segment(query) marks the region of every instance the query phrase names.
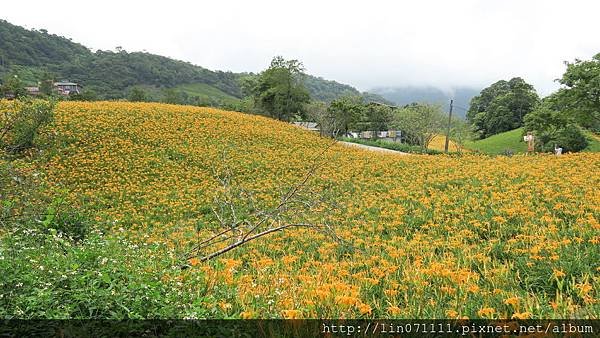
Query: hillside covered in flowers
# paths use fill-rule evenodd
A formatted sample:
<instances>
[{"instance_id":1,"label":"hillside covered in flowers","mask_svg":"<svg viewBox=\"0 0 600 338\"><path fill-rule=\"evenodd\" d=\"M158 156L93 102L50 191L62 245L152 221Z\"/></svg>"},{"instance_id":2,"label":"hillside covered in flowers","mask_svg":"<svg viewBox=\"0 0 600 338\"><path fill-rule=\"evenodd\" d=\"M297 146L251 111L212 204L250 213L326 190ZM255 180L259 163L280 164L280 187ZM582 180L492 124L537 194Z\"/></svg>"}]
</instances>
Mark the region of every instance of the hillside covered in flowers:
<instances>
[{"instance_id":1,"label":"hillside covered in flowers","mask_svg":"<svg viewBox=\"0 0 600 338\"><path fill-rule=\"evenodd\" d=\"M140 294L147 309L163 306L161 312L145 313L123 300L127 313L116 303L91 313L67 307L61 315L79 317L110 316L110 307L119 308L117 317L248 318L354 318L359 317L382 318L596 318L600 317L600 153L498 157L478 155L400 155L376 153L347 147L285 123L257 116L206 108L148 103L94 102L63 102L58 105L53 130L59 145L39 165L50 194L62 191L65 201L91 219L94 230L128 248L121 251L108 247L80 265L55 267L71 277L102 270L98 289L115 299ZM213 211L224 192L217 173L229 172L232 184L252 195L257 204L252 208L267 210L278 204L282 196L313 171L307 183L316 198L326 196L328 202L314 209L309 218L315 224L326 223L336 235L308 227L293 227L264 236L205 262L190 254L195 245L215 234L219 225ZM69 297L58 281L47 292ZM32 262L27 267L38 271L40 263ZM49 278L47 266L38 278Z\"/></svg>"}]
</instances>

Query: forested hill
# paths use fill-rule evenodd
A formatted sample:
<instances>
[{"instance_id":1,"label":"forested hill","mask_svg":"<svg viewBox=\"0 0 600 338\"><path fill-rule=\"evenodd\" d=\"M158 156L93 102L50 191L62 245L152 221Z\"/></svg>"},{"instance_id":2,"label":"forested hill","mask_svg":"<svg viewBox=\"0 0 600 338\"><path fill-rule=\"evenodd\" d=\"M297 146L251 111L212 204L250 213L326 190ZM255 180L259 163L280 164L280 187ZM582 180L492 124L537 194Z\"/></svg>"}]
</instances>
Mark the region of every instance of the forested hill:
<instances>
[{"instance_id":1,"label":"forested hill","mask_svg":"<svg viewBox=\"0 0 600 338\"><path fill-rule=\"evenodd\" d=\"M128 53L124 51L113 52L109 51L92 52L87 48L66 38L50 34L45 31L28 30L0 20L0 72L6 73L16 69L21 73L25 80L34 83L44 77L48 73L59 79L68 79L82 84L86 88L93 89L101 98L121 98L128 87L136 85L143 85L170 88L187 83L203 83L208 84L234 97L239 97L241 94L237 79L239 75L229 72L212 71L189 63L147 53L138 52Z\"/></svg>"},{"instance_id":2,"label":"forested hill","mask_svg":"<svg viewBox=\"0 0 600 338\"><path fill-rule=\"evenodd\" d=\"M165 89L173 89L183 92L186 96L201 95L228 100L242 97L239 80L244 74L211 70L186 62L144 52L127 52L123 50L92 52L86 47L67 38L48 33L46 30L27 30L19 26L14 25L0 19L0 76L4 77L9 73L16 71L27 84L34 84L49 76L59 79L66 79L80 83L88 90L95 92L98 98L113 99L126 97L129 89L135 86L141 86L147 89L151 95L156 95ZM306 79L306 85L313 99L328 101L347 94L362 95L354 87L308 75ZM375 96L383 102L383 98Z\"/></svg>"}]
</instances>

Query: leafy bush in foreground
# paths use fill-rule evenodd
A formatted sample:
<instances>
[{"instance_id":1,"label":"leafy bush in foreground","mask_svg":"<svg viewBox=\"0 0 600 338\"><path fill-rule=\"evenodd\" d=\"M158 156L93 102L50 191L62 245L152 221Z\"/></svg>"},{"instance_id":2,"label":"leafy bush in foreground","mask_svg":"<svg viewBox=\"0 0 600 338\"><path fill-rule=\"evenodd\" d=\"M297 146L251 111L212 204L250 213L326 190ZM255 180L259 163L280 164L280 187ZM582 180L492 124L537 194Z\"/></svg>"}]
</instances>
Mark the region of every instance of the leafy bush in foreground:
<instances>
[{"instance_id":1,"label":"leafy bush in foreground","mask_svg":"<svg viewBox=\"0 0 600 338\"><path fill-rule=\"evenodd\" d=\"M181 306L181 295L174 286L162 281L163 275L148 272L148 262L139 259L142 252L148 252L149 248L140 248L123 239L107 238L98 232L93 232L88 239L76 243L54 231L47 234L35 229L18 229L3 237L0 242L0 270L4 271L0 284L0 318L52 318L56 319L73 318L105 318L109 319L170 317L179 312L177 308ZM168 274L168 268L163 273Z\"/></svg>"},{"instance_id":2,"label":"leafy bush in foreground","mask_svg":"<svg viewBox=\"0 0 600 338\"><path fill-rule=\"evenodd\" d=\"M550 96L532 112L525 117L525 130L533 132L536 137L536 148L543 152L548 152L553 150L555 146L562 147L565 152L576 152L584 149L588 146L588 142L582 130L576 123L574 119L564 112L555 109L555 98Z\"/></svg>"},{"instance_id":3,"label":"leafy bush in foreground","mask_svg":"<svg viewBox=\"0 0 600 338\"><path fill-rule=\"evenodd\" d=\"M41 100L16 100L14 101L0 101L0 147L11 153L16 153L32 147L36 137L43 126L49 124L53 118L54 103L49 101Z\"/></svg>"}]
</instances>

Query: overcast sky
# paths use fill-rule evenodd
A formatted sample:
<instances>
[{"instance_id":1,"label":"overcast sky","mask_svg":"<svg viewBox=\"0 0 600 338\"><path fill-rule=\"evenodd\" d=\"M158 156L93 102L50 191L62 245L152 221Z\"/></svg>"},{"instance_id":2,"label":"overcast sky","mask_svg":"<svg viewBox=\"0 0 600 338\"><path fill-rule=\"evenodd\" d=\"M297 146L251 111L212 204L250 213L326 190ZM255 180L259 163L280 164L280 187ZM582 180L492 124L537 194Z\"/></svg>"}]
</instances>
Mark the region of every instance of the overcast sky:
<instances>
[{"instance_id":1,"label":"overcast sky","mask_svg":"<svg viewBox=\"0 0 600 338\"><path fill-rule=\"evenodd\" d=\"M237 1L227 0L205 1L70 1L66 2L28 0L2 2L0 17L14 24L36 29L45 28L51 33L65 36L92 49L114 50L117 45L129 51L146 51L187 61L214 70L259 71L267 67L274 54L301 60L309 73L352 85L362 90L378 87L412 85L430 85L446 88L461 86L481 87L501 79L520 76L534 85L544 95L558 87L554 81L564 72L564 60L587 59L600 52L600 0L492 0L334 1L330 0L276 1Z\"/></svg>"}]
</instances>

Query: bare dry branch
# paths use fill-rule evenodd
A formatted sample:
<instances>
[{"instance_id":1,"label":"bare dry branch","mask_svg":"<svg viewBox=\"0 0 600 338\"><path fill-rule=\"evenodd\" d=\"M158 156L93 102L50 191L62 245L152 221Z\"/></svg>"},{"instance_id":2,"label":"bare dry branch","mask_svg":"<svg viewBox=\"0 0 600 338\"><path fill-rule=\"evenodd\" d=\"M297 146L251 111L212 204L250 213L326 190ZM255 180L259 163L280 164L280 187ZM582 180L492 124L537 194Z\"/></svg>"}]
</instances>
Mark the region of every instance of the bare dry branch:
<instances>
[{"instance_id":1,"label":"bare dry branch","mask_svg":"<svg viewBox=\"0 0 600 338\"><path fill-rule=\"evenodd\" d=\"M257 209L253 194L235 185L232 171L227 167L218 172L214 167L212 171L224 192L222 198L215 198L215 206L211 207L212 212L222 230L206 239L197 243L185 257L186 261L193 258L197 258L202 262L212 259L254 240L270 234L292 228L300 227L311 228L321 231L339 243L343 243L342 239L335 234L333 227L325 222L321 225L317 225L312 219L318 214L326 200L321 191L309 185L310 180L322 166L325 162L322 156L337 142L334 141L316 155L306 173L299 182L286 191L282 193L280 201L273 209ZM222 248L223 242L231 241ZM202 255L203 250L209 251ZM187 263L182 268L188 267Z\"/></svg>"},{"instance_id":2,"label":"bare dry branch","mask_svg":"<svg viewBox=\"0 0 600 338\"><path fill-rule=\"evenodd\" d=\"M216 251L201 258L200 257L200 261L203 262L211 259L215 257L219 256L244 244L253 240L274 232L281 231L287 228L294 227L315 227L310 224L287 224L283 225L277 227L268 229L264 231L238 241L226 247ZM189 260L195 256L188 256Z\"/></svg>"}]
</instances>

